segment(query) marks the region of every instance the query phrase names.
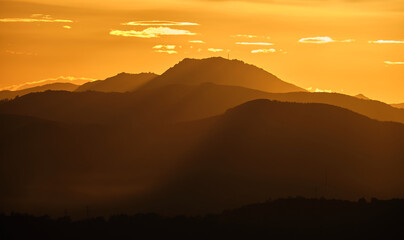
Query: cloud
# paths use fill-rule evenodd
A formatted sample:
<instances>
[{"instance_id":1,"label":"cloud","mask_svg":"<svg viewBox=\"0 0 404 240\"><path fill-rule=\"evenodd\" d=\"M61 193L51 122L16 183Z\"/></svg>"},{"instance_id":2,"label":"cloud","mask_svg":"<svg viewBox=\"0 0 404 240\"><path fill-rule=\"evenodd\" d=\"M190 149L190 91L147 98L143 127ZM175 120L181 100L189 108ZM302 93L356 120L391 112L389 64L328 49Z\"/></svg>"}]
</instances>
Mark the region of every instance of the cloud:
<instances>
[{"instance_id":1,"label":"cloud","mask_svg":"<svg viewBox=\"0 0 404 240\"><path fill-rule=\"evenodd\" d=\"M169 50L175 49L176 46L174 45L156 45L152 48L155 49L171 49Z\"/></svg>"},{"instance_id":2,"label":"cloud","mask_svg":"<svg viewBox=\"0 0 404 240\"><path fill-rule=\"evenodd\" d=\"M177 51L173 50L165 50L159 49L161 50L157 50L154 52L162 53L175 54L179 53Z\"/></svg>"},{"instance_id":3,"label":"cloud","mask_svg":"<svg viewBox=\"0 0 404 240\"><path fill-rule=\"evenodd\" d=\"M314 90L312 87L308 87L310 88L305 89L311 92L322 92L331 93L334 91L330 90L324 90L316 88Z\"/></svg>"},{"instance_id":4,"label":"cloud","mask_svg":"<svg viewBox=\"0 0 404 240\"><path fill-rule=\"evenodd\" d=\"M193 43L199 43L204 44L205 42L201 40L191 40L188 42Z\"/></svg>"},{"instance_id":5,"label":"cloud","mask_svg":"<svg viewBox=\"0 0 404 240\"><path fill-rule=\"evenodd\" d=\"M31 56L39 55L37 53L27 52L22 51L18 51L6 50L5 52L9 54L18 55L33 55Z\"/></svg>"},{"instance_id":6,"label":"cloud","mask_svg":"<svg viewBox=\"0 0 404 240\"><path fill-rule=\"evenodd\" d=\"M221 52L224 50L222 49L208 48L208 51L213 52Z\"/></svg>"},{"instance_id":7,"label":"cloud","mask_svg":"<svg viewBox=\"0 0 404 240\"><path fill-rule=\"evenodd\" d=\"M270 45L274 45L273 43L263 42L236 42L236 44L241 45L264 45L268 46Z\"/></svg>"},{"instance_id":8,"label":"cloud","mask_svg":"<svg viewBox=\"0 0 404 240\"><path fill-rule=\"evenodd\" d=\"M329 37L325 36L326 37L315 37L303 38L298 41L298 42L303 43L312 43L321 44L325 43L342 42L351 42L355 41L354 39L340 40L335 40Z\"/></svg>"},{"instance_id":9,"label":"cloud","mask_svg":"<svg viewBox=\"0 0 404 240\"><path fill-rule=\"evenodd\" d=\"M395 44L399 43L397 44L402 43L404 43L404 41L394 40L378 40L376 41L368 41L368 43L384 44L385 43L397 43Z\"/></svg>"},{"instance_id":10,"label":"cloud","mask_svg":"<svg viewBox=\"0 0 404 240\"><path fill-rule=\"evenodd\" d=\"M177 48L176 47L176 45L156 45L152 48L154 49L158 49L154 51L160 53L176 54L179 53L173 49ZM180 47L181 49L181 46Z\"/></svg>"},{"instance_id":11,"label":"cloud","mask_svg":"<svg viewBox=\"0 0 404 240\"><path fill-rule=\"evenodd\" d=\"M64 26L62 27L66 29L71 29L71 26L66 25Z\"/></svg>"},{"instance_id":12,"label":"cloud","mask_svg":"<svg viewBox=\"0 0 404 240\"><path fill-rule=\"evenodd\" d=\"M51 23L70 23L74 22L72 20L64 19L55 19L50 16L51 15L37 14L33 14L32 13L31 18L4 18L0 19L0 22L9 23L32 23L36 22Z\"/></svg>"},{"instance_id":13,"label":"cloud","mask_svg":"<svg viewBox=\"0 0 404 240\"><path fill-rule=\"evenodd\" d=\"M137 26L194 26L199 25L198 23L186 22L182 22L166 21L162 21L154 20L152 21L134 21L120 24L122 25Z\"/></svg>"},{"instance_id":14,"label":"cloud","mask_svg":"<svg viewBox=\"0 0 404 240\"><path fill-rule=\"evenodd\" d=\"M237 38L235 37L246 38L256 38L259 36L254 35L240 34L236 34L238 35L233 35L230 37Z\"/></svg>"},{"instance_id":15,"label":"cloud","mask_svg":"<svg viewBox=\"0 0 404 240\"><path fill-rule=\"evenodd\" d=\"M251 53L272 53L276 52L276 49L272 49L274 48L270 49L260 49L252 50Z\"/></svg>"},{"instance_id":16,"label":"cloud","mask_svg":"<svg viewBox=\"0 0 404 240\"><path fill-rule=\"evenodd\" d=\"M396 62L388 61L384 61L385 64L394 65L404 65L404 62Z\"/></svg>"},{"instance_id":17,"label":"cloud","mask_svg":"<svg viewBox=\"0 0 404 240\"><path fill-rule=\"evenodd\" d=\"M241 38L256 39L270 39L270 37L266 36L261 36L249 34L238 34L236 35L232 35L229 37L236 38Z\"/></svg>"},{"instance_id":18,"label":"cloud","mask_svg":"<svg viewBox=\"0 0 404 240\"><path fill-rule=\"evenodd\" d=\"M112 30L110 31L110 35L129 37L150 38L157 38L164 35L196 35L196 33L193 33L187 30L174 29L167 27L151 27L141 31L131 30L124 31L120 30Z\"/></svg>"},{"instance_id":19,"label":"cloud","mask_svg":"<svg viewBox=\"0 0 404 240\"><path fill-rule=\"evenodd\" d=\"M63 76L58 76L60 77L53 78L49 78L41 80L23 83L24 84L13 85L6 87L0 90L12 90L10 91L20 90L24 89L43 85L52 83L61 82L68 82L79 85L83 84L87 82L95 81L96 79L84 77Z\"/></svg>"}]
</instances>

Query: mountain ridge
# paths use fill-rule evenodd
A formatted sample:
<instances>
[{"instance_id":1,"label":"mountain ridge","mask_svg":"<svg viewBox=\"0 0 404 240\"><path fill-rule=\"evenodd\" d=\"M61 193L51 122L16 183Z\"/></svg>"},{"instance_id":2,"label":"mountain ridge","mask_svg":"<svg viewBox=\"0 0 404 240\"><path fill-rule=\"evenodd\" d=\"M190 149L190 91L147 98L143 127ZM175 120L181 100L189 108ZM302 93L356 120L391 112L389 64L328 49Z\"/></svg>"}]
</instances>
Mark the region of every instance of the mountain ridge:
<instances>
[{"instance_id":1,"label":"mountain ridge","mask_svg":"<svg viewBox=\"0 0 404 240\"><path fill-rule=\"evenodd\" d=\"M404 103L400 103L402 104L389 104L392 106L396 108L399 108L404 109Z\"/></svg>"},{"instance_id":2,"label":"mountain ridge","mask_svg":"<svg viewBox=\"0 0 404 240\"><path fill-rule=\"evenodd\" d=\"M139 73L135 74L122 72L114 76L105 79L86 83L78 87L76 91L80 92L85 91L89 91L112 92L124 92L133 91L139 88L146 83L159 75L152 73Z\"/></svg>"},{"instance_id":3,"label":"mountain ridge","mask_svg":"<svg viewBox=\"0 0 404 240\"><path fill-rule=\"evenodd\" d=\"M8 90L0 91L0 100L5 99L12 99L18 96L22 96L30 93L37 92L41 92L51 90L57 90L74 91L80 85L76 85L71 83L60 82L56 82L58 83L51 83L39 86L24 89L20 90L12 91Z\"/></svg>"},{"instance_id":4,"label":"mountain ridge","mask_svg":"<svg viewBox=\"0 0 404 240\"><path fill-rule=\"evenodd\" d=\"M57 92L35 93L23 96L15 100L0 103L0 113L27 115L57 121L79 123L97 123L109 121L118 118L145 124L163 120L167 122L190 121L204 118L224 113L227 109L255 99L264 98L280 101L308 103L323 103L345 108L378 120L404 123L404 110L396 108L384 103L372 100L363 100L351 96L335 93L315 93L305 92L283 93L270 93L234 86L217 85L212 83L206 83L199 85L169 85L153 89L140 89L134 92L126 93L80 92Z\"/></svg>"},{"instance_id":5,"label":"mountain ridge","mask_svg":"<svg viewBox=\"0 0 404 240\"><path fill-rule=\"evenodd\" d=\"M152 88L172 84L198 84L211 82L216 84L240 86L268 92L286 92L307 91L290 83L285 82L263 69L236 59L230 60L219 57L210 57L212 58L196 59L186 58L167 70L161 75L144 85L144 88Z\"/></svg>"},{"instance_id":6,"label":"mountain ridge","mask_svg":"<svg viewBox=\"0 0 404 240\"><path fill-rule=\"evenodd\" d=\"M2 188L9 189L2 197L9 207L23 207L27 213L31 209L47 209L58 212L64 207L73 208L90 204L100 214L107 214L109 210L123 212L142 211L172 214L191 214L207 213L272 198L292 196L313 196L317 194L344 199L357 199L364 196L383 198L400 197L403 181L402 176L404 149L404 124L377 121L346 109L326 104L310 103L289 103L259 99L244 103L220 115L195 121L165 125L150 131L141 131L145 128L133 129L119 123L112 129L97 125L92 129L72 124L54 127L41 120L39 127L26 128L27 124L15 126L0 142L0 148L5 158L1 158ZM8 130L10 121L3 121L0 114L0 131ZM327 171L327 184L323 183ZM24 145L24 151L17 150Z\"/></svg>"}]
</instances>

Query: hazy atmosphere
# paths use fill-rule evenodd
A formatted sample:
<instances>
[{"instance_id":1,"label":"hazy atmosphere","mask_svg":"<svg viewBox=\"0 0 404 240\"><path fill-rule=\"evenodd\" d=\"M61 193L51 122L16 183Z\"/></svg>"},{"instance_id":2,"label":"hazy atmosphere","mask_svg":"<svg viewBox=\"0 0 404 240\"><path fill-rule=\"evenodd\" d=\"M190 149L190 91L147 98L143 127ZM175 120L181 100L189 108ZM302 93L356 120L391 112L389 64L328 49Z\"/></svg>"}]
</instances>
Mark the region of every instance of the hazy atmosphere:
<instances>
[{"instance_id":1,"label":"hazy atmosphere","mask_svg":"<svg viewBox=\"0 0 404 240\"><path fill-rule=\"evenodd\" d=\"M218 0L162 0L152 1L124 0L84 1L68 0L53 1L49 0L5 1L1 0L0 8L0 89L15 89L26 83L52 79L84 80L103 79L119 72L153 72L160 74L169 67L187 57L199 58L218 56L240 59L263 68L284 80L312 91L331 91L353 95L360 94L389 103L404 103L404 58L404 2L400 0L249 0L234 1Z\"/></svg>"},{"instance_id":2,"label":"hazy atmosphere","mask_svg":"<svg viewBox=\"0 0 404 240\"><path fill-rule=\"evenodd\" d=\"M154 1L122 0L46 0L0 1L0 239L225 239L394 239L403 235L404 209L404 0L158 0Z\"/></svg>"}]
</instances>

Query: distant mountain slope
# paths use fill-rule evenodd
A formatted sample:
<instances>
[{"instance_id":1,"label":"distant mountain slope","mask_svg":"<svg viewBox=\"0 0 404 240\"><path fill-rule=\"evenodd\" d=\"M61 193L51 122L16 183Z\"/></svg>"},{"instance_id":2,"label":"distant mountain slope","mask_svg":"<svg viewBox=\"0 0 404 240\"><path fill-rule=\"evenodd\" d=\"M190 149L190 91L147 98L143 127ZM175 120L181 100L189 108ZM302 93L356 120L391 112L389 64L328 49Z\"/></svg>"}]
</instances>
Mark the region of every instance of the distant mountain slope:
<instances>
[{"instance_id":1,"label":"distant mountain slope","mask_svg":"<svg viewBox=\"0 0 404 240\"><path fill-rule=\"evenodd\" d=\"M172 84L194 84L198 85L202 83L207 83L209 82L217 84L239 86L263 91L270 92L289 92L306 91L306 90L291 84L285 82L264 70L253 65L247 64L238 60L229 60L219 57L211 57L213 58L199 59L192 59L186 58L165 72L160 76L155 78L144 86L146 88L150 88L159 87Z\"/></svg>"},{"instance_id":2,"label":"distant mountain slope","mask_svg":"<svg viewBox=\"0 0 404 240\"><path fill-rule=\"evenodd\" d=\"M111 92L124 92L133 91L140 87L149 81L159 75L152 73L143 73L137 74L121 73L117 75L104 80L100 80L86 83L77 88L77 92L88 91Z\"/></svg>"},{"instance_id":3,"label":"distant mountain slope","mask_svg":"<svg viewBox=\"0 0 404 240\"><path fill-rule=\"evenodd\" d=\"M401 108L404 109L404 103L400 104L389 104L392 106L397 108Z\"/></svg>"},{"instance_id":4,"label":"distant mountain slope","mask_svg":"<svg viewBox=\"0 0 404 240\"><path fill-rule=\"evenodd\" d=\"M377 120L386 121L392 121L404 123L404 109L398 109L381 102L370 100L364 100L346 95L334 93L312 93L306 92L284 93L269 93L240 87L209 84L199 85L170 85L158 88L140 90L132 93L72 92L50 92L27 95L12 101L0 103L0 113L26 115L54 121L69 123L94 124L108 124L108 122L124 121L133 125L144 125L156 123L170 123L200 119L224 113L228 109L248 101L262 98L281 101L310 103L308 102L324 103L345 108Z\"/></svg>"},{"instance_id":5,"label":"distant mountain slope","mask_svg":"<svg viewBox=\"0 0 404 240\"><path fill-rule=\"evenodd\" d=\"M133 129L119 123L117 118L114 127L104 127L60 124L18 116L0 116L0 153L0 184L1 192L0 199L9 210L29 212L36 209L61 215L61 209L80 209L89 205L93 215L128 212L151 211L166 213L201 213L214 212L272 198L292 196L325 196L329 198L356 199L363 197L390 198L403 197L404 180L402 174L404 167L404 124L376 121L345 109L324 104L308 104L273 102L268 100L255 100L233 108L222 115L198 121L174 124L145 131L141 128Z\"/></svg>"},{"instance_id":6,"label":"distant mountain slope","mask_svg":"<svg viewBox=\"0 0 404 240\"><path fill-rule=\"evenodd\" d=\"M49 91L42 93L35 93L29 94L11 101L0 102L0 113L10 114L30 116L48 120L66 123L89 124L104 123L111 119L114 115L118 115L122 110L119 106L124 103L126 94L118 93L88 92ZM127 108L123 111L129 110Z\"/></svg>"},{"instance_id":7,"label":"distant mountain slope","mask_svg":"<svg viewBox=\"0 0 404 240\"><path fill-rule=\"evenodd\" d=\"M311 103L324 103L345 108L380 121L392 121L404 123L404 110L394 108L387 104L378 101L358 99L358 98L342 94L334 93L316 93L302 92L280 93L269 93L240 87L209 84L202 84L199 86L188 86L173 85L151 91L147 98L150 108L154 109L158 108L158 99L167 104L175 97L177 98L176 102L169 107L164 107L164 119L171 119L174 121L182 121L199 119L220 114L230 108L251 100L262 98L288 102ZM163 100L167 97L167 101Z\"/></svg>"},{"instance_id":8,"label":"distant mountain slope","mask_svg":"<svg viewBox=\"0 0 404 240\"><path fill-rule=\"evenodd\" d=\"M21 96L34 92L41 92L49 90L56 90L73 91L79 86L71 83L52 83L50 84L46 84L46 85L29 88L15 91L10 91L6 90L4 91L0 91L0 100L3 99L12 99L16 97L17 96Z\"/></svg>"}]
</instances>

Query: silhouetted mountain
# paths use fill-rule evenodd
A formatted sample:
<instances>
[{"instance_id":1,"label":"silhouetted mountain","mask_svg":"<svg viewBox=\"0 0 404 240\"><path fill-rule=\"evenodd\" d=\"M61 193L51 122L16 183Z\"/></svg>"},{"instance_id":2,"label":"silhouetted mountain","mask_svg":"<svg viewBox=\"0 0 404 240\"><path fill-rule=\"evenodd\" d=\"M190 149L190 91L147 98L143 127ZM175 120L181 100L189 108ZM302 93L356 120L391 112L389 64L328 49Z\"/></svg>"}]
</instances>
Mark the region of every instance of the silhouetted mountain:
<instances>
[{"instance_id":1,"label":"silhouetted mountain","mask_svg":"<svg viewBox=\"0 0 404 240\"><path fill-rule=\"evenodd\" d=\"M153 88L173 84L194 84L198 85L202 83L207 83L209 82L217 84L239 86L263 91L270 92L294 92L301 91L305 92L306 90L291 84L285 82L264 70L253 65L250 65L238 60L229 60L219 57L211 57L213 58L199 59L192 59L186 58L159 76L144 85L145 88Z\"/></svg>"},{"instance_id":2,"label":"silhouetted mountain","mask_svg":"<svg viewBox=\"0 0 404 240\"><path fill-rule=\"evenodd\" d=\"M400 104L389 104L392 106L396 108L400 108L404 109L404 103Z\"/></svg>"},{"instance_id":3,"label":"silhouetted mountain","mask_svg":"<svg viewBox=\"0 0 404 240\"><path fill-rule=\"evenodd\" d=\"M227 111L223 116L196 123L188 128L193 128L189 134L204 136L198 146L184 157L186 163L182 168L182 174L175 175L151 197L144 200L145 206L150 206L150 210L161 212L199 213L217 211L224 208L233 207L255 201L261 201L269 197L273 198L298 195L305 196L324 196L336 198L353 199L365 196L374 196L382 198L403 197L404 180L401 176L404 165L404 124L376 121L345 109L323 104L305 104L272 102L268 100L254 100ZM176 127L172 132L180 132Z\"/></svg>"},{"instance_id":4,"label":"silhouetted mountain","mask_svg":"<svg viewBox=\"0 0 404 240\"><path fill-rule=\"evenodd\" d=\"M41 92L49 90L56 90L73 91L79 86L71 83L52 83L50 84L46 84L46 85L29 88L15 91L11 91L7 90L4 91L0 91L0 100L5 99L12 99L16 97L17 96L22 96L30 93L37 92Z\"/></svg>"},{"instance_id":5,"label":"silhouetted mountain","mask_svg":"<svg viewBox=\"0 0 404 240\"><path fill-rule=\"evenodd\" d=\"M362 94L357 94L359 95L355 95L355 97L366 100L371 100L369 98Z\"/></svg>"},{"instance_id":6,"label":"silhouetted mountain","mask_svg":"<svg viewBox=\"0 0 404 240\"><path fill-rule=\"evenodd\" d=\"M364 198L354 202L350 201L318 199L307 199L299 197L295 198L280 199L256 204L252 204L235 209L226 211L220 214L199 216L180 216L168 217L150 213L146 214L140 213L134 215L122 214L105 217L93 217L77 221L73 221L70 217L66 216L57 219L53 219L46 215L36 217L31 215L14 213L7 215L0 215L0 227L3 239L160 239L164 238L185 239L315 239L399 239L402 234L402 227L404 223L404 199L382 200L373 199L368 203Z\"/></svg>"},{"instance_id":7,"label":"silhouetted mountain","mask_svg":"<svg viewBox=\"0 0 404 240\"><path fill-rule=\"evenodd\" d=\"M377 120L388 121L404 122L404 110L395 108L381 102L370 100L364 100L346 95L334 93L312 93L306 92L284 93L269 93L240 87L209 84L199 85L170 85L158 88L140 90L132 93L117 93L83 92L78 93L62 92L48 92L23 96L12 101L0 103L0 113L24 115L68 123L91 124L105 124L109 122L113 124L120 120L129 122L133 124L145 124L187 121L200 119L224 113L228 109L248 101L263 98L274 100L292 102L309 102L324 103L349 109Z\"/></svg>"},{"instance_id":8,"label":"silhouetted mountain","mask_svg":"<svg viewBox=\"0 0 404 240\"><path fill-rule=\"evenodd\" d=\"M324 104L308 104L273 102L268 100L254 100L229 110L223 115L193 122L174 124L151 129L131 128L127 125L117 124L107 127L45 124L38 128L25 124L15 125L16 120L7 117L0 121L1 140L1 201L6 212L11 210L36 213L43 211L57 215L67 208L72 214L89 205L95 215L122 212L155 211L159 213L202 213L215 212L270 198L300 195L305 196L322 196L349 199L370 196L380 198L404 197L402 192L404 181L402 177L404 149L404 124L376 121L342 108ZM63 93L67 95L87 95L84 93ZM127 94L110 94L109 96L131 96ZM97 97L106 93L91 93Z\"/></svg>"},{"instance_id":9,"label":"silhouetted mountain","mask_svg":"<svg viewBox=\"0 0 404 240\"><path fill-rule=\"evenodd\" d=\"M121 73L117 75L104 80L100 80L86 83L77 88L77 92L88 91L111 92L124 92L133 91L144 85L146 83L159 75L152 73L143 73L137 74Z\"/></svg>"},{"instance_id":10,"label":"silhouetted mountain","mask_svg":"<svg viewBox=\"0 0 404 240\"><path fill-rule=\"evenodd\" d=\"M241 87L231 86L217 85L209 83L198 86L186 86L174 85L165 87L151 91L143 98L142 102L148 106L140 115L144 116L150 113L151 117L156 115L156 109L161 109L160 112L164 112L164 119L168 119L174 122L179 121L187 121L199 119L224 113L228 109L248 101L265 98L268 99L289 102L312 103L324 103L345 108L380 121L392 121L404 123L404 111L399 109L394 108L387 104L378 101L370 100L363 100L347 95L335 93L318 93L302 92L280 93L271 93L254 90ZM161 103L165 103L162 108Z\"/></svg>"}]
</instances>

